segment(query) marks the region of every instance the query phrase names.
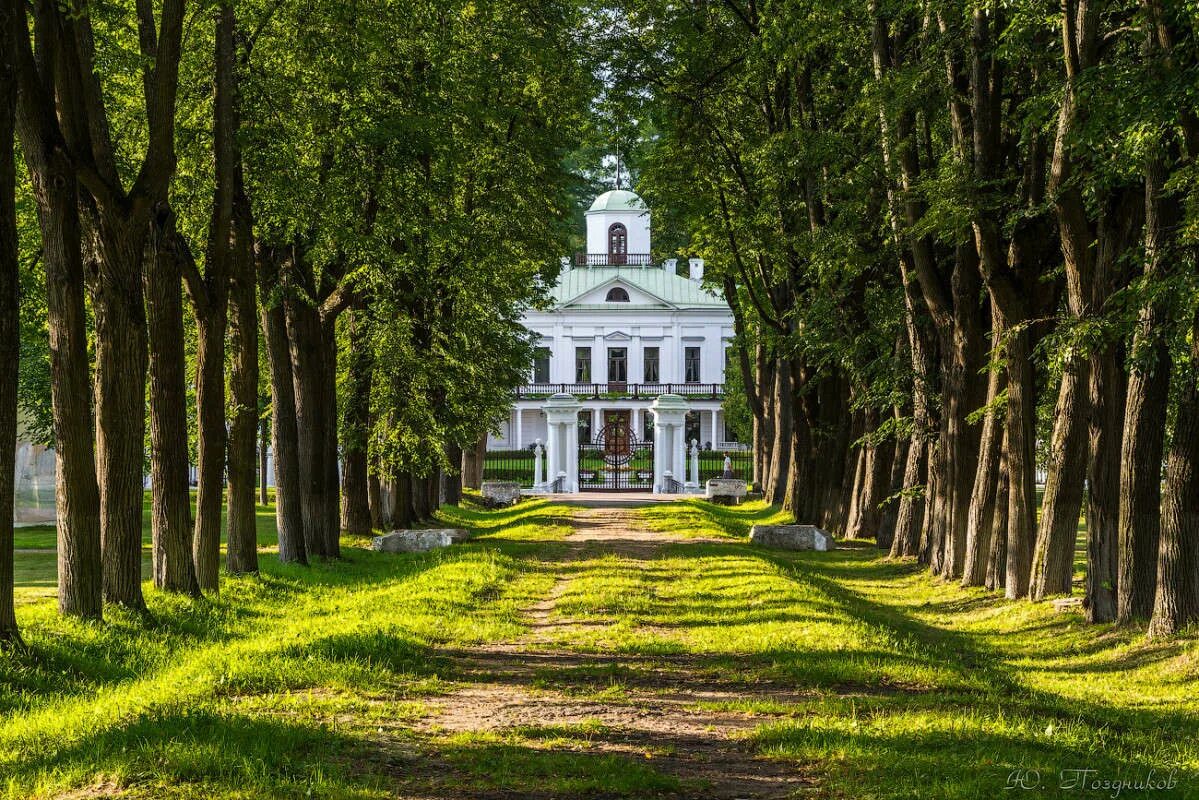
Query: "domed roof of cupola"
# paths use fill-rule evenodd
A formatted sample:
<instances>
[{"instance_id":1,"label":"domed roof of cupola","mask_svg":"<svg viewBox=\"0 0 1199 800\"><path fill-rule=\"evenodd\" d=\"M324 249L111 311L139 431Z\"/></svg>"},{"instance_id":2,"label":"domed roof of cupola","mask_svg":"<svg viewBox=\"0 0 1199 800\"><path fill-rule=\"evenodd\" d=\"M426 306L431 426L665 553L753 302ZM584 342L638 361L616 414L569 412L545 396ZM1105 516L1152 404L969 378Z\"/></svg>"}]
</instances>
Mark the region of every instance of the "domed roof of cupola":
<instances>
[{"instance_id":1,"label":"domed roof of cupola","mask_svg":"<svg viewBox=\"0 0 1199 800\"><path fill-rule=\"evenodd\" d=\"M639 211L647 211L648 209L638 194L631 191L622 189L613 189L605 192L597 197L588 210L590 212L614 211L618 212Z\"/></svg>"}]
</instances>

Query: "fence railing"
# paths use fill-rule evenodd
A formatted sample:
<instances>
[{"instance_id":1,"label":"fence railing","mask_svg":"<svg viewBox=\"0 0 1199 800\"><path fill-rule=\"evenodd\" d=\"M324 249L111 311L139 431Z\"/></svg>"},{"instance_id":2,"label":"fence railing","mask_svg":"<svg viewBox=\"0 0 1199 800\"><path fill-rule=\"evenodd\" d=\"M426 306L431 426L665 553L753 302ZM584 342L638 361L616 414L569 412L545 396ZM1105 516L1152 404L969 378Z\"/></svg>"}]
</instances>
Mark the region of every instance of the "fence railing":
<instances>
[{"instance_id":1,"label":"fence railing","mask_svg":"<svg viewBox=\"0 0 1199 800\"><path fill-rule=\"evenodd\" d=\"M596 398L617 396L637 399L658 396L664 394L674 394L701 399L721 399L723 395L723 384L705 383L641 383L609 382L607 383L532 383L517 387L516 394L517 399L546 397L554 394L563 393L583 397Z\"/></svg>"},{"instance_id":2,"label":"fence railing","mask_svg":"<svg viewBox=\"0 0 1199 800\"><path fill-rule=\"evenodd\" d=\"M534 484L534 476L535 454L530 450L504 450L486 451L483 466L483 481L511 481L518 482L522 488L532 488Z\"/></svg>"},{"instance_id":3,"label":"fence railing","mask_svg":"<svg viewBox=\"0 0 1199 800\"><path fill-rule=\"evenodd\" d=\"M605 253L584 253L580 252L575 254L575 266L653 266L653 261L651 255L647 253L611 254Z\"/></svg>"},{"instance_id":4,"label":"fence railing","mask_svg":"<svg viewBox=\"0 0 1199 800\"><path fill-rule=\"evenodd\" d=\"M730 464L730 469L733 478L744 480L747 484L753 481L753 450L744 449L735 449L702 450L699 454L699 481L701 488L709 479L724 477L724 462L727 454Z\"/></svg>"}]
</instances>

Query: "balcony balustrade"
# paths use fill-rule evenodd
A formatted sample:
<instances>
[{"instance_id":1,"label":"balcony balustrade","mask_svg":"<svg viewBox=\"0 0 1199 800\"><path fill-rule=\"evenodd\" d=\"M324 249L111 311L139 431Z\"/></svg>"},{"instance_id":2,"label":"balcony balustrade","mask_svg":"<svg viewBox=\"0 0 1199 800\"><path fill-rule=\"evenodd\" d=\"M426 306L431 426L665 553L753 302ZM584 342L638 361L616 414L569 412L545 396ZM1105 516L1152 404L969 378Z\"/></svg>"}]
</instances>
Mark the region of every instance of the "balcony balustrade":
<instances>
[{"instance_id":1,"label":"balcony balustrade","mask_svg":"<svg viewBox=\"0 0 1199 800\"><path fill-rule=\"evenodd\" d=\"M723 395L723 384L703 383L642 383L610 382L608 383L532 383L518 387L516 391L516 399L534 399L562 393L588 398L626 398L631 399L652 398L664 394L673 394L700 399L721 399Z\"/></svg>"},{"instance_id":2,"label":"balcony balustrade","mask_svg":"<svg viewBox=\"0 0 1199 800\"><path fill-rule=\"evenodd\" d=\"M653 266L653 261L651 255L646 253L609 254L607 253L575 253L575 266L599 267L612 266L635 266L644 267Z\"/></svg>"}]
</instances>

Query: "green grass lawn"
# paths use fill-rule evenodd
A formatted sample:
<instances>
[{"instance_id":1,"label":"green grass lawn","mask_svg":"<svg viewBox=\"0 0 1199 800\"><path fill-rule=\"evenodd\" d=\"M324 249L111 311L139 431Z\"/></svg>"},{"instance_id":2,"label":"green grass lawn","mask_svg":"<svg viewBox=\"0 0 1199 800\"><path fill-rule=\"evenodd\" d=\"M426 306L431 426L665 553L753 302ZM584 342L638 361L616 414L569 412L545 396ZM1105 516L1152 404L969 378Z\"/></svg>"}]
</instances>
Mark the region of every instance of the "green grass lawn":
<instances>
[{"instance_id":1,"label":"green grass lawn","mask_svg":"<svg viewBox=\"0 0 1199 800\"><path fill-rule=\"evenodd\" d=\"M1124 790L1119 797L1199 797L1199 638L1148 645L1141 630L1086 626L1078 614L1054 614L1047 603L1012 602L934 579L914 563L889 561L863 541L826 553L784 553L757 549L744 542L749 525L786 519L761 501L728 508L691 500L638 510L639 525L679 536L653 553L570 548L563 539L572 510L535 499L503 511L445 508L443 522L477 531L470 543L433 554L380 554L346 538L344 559L303 568L278 564L263 534L262 575L223 579L220 596L194 602L148 589L149 617L109 610L103 625L65 620L53 612L53 553L18 555L19 619L31 651L0 658L0 797L273 798L504 797L672 797L687 787L656 761L671 755L668 741L645 753L595 752L594 745L613 733L594 723L520 728L494 733L429 734L420 727L445 692L479 679L454 665L459 648L512 640L530 631L526 610L554 595L551 620L563 623L534 647L593 657L595 666L542 670L528 686L530 693L564 691L618 705L645 703L644 692L696 692L691 709L746 714L742 740L752 752L809 778L803 798L892 798L1111 797L1111 792L1060 789L1058 771L1089 768L1108 778L1174 773L1175 788L1147 793ZM1040 777L1038 790L1004 790L1013 775ZM683 687L662 684L660 675L681 665L689 672ZM718 700L702 695L708 685L722 688Z\"/></svg>"}]
</instances>

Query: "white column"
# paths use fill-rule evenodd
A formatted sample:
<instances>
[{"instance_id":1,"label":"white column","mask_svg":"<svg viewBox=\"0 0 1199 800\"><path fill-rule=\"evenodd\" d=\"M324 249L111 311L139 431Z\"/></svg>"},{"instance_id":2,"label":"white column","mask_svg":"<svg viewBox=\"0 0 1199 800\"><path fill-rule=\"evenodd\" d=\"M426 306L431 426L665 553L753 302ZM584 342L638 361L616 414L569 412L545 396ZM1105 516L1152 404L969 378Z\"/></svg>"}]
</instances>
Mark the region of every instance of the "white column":
<instances>
[{"instance_id":1,"label":"white column","mask_svg":"<svg viewBox=\"0 0 1199 800\"><path fill-rule=\"evenodd\" d=\"M666 473L670 472L673 479L681 482L685 481L683 442L687 409L687 402L682 396L671 394L663 394L656 398L650 409L654 415L655 439L654 493L662 493L666 491Z\"/></svg>"},{"instance_id":2,"label":"white column","mask_svg":"<svg viewBox=\"0 0 1199 800\"><path fill-rule=\"evenodd\" d=\"M698 441L693 440L690 444L690 468L688 484L690 489L694 490L699 487L699 446Z\"/></svg>"},{"instance_id":3,"label":"white column","mask_svg":"<svg viewBox=\"0 0 1199 800\"><path fill-rule=\"evenodd\" d=\"M581 406L576 398L569 394L556 394L547 400L544 409L546 414L549 433L550 453L546 483L552 486L555 481L565 473L564 492L574 492L578 490L578 414Z\"/></svg>"},{"instance_id":4,"label":"white column","mask_svg":"<svg viewBox=\"0 0 1199 800\"><path fill-rule=\"evenodd\" d=\"M515 419L514 434L516 449L519 450L523 449L523 435L522 416L523 416L521 408L518 405L515 409Z\"/></svg>"},{"instance_id":5,"label":"white column","mask_svg":"<svg viewBox=\"0 0 1199 800\"><path fill-rule=\"evenodd\" d=\"M603 421L601 411L599 408L591 409L592 422L591 427L591 436L593 440L598 436L603 426Z\"/></svg>"},{"instance_id":6,"label":"white column","mask_svg":"<svg viewBox=\"0 0 1199 800\"><path fill-rule=\"evenodd\" d=\"M711 413L712 418L711 435L711 446L713 450L719 449L720 445L718 438L718 428L719 410L714 409Z\"/></svg>"}]
</instances>

